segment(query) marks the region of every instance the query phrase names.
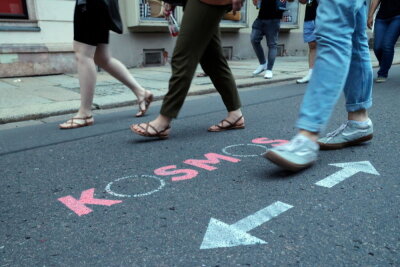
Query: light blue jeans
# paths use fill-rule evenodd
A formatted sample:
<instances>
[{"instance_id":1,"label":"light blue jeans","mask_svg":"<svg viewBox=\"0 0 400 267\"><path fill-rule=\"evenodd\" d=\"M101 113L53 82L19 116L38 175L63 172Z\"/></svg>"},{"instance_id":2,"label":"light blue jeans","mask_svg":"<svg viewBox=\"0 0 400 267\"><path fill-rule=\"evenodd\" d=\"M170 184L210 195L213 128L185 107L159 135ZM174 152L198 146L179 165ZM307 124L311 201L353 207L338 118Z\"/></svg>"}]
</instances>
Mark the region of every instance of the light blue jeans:
<instances>
[{"instance_id":1,"label":"light blue jeans","mask_svg":"<svg viewBox=\"0 0 400 267\"><path fill-rule=\"evenodd\" d=\"M343 89L346 100L346 111L351 112L370 108L372 104L372 89L373 75L366 31L367 13L367 5L366 0L320 0L316 21L317 54L312 76L305 94L296 127L312 132L320 132L324 128Z\"/></svg>"}]
</instances>

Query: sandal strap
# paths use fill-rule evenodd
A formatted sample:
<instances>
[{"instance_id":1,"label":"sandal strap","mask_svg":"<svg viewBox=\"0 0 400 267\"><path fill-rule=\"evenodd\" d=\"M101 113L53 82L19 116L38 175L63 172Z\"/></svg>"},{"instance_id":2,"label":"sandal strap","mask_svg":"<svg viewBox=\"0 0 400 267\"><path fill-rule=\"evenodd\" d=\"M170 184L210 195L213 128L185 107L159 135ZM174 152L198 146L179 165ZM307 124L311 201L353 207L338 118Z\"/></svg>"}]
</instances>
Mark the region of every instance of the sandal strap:
<instances>
[{"instance_id":1,"label":"sandal strap","mask_svg":"<svg viewBox=\"0 0 400 267\"><path fill-rule=\"evenodd\" d=\"M87 120L91 119L93 118L92 114L91 116L83 117L74 117L68 120L67 123L70 122L68 123L72 126L73 124L82 125L87 124ZM78 121L83 121L83 123L79 123L75 121L77 120Z\"/></svg>"},{"instance_id":2,"label":"sandal strap","mask_svg":"<svg viewBox=\"0 0 400 267\"><path fill-rule=\"evenodd\" d=\"M238 124L237 123L244 117L242 116L240 116L236 121L232 122L229 121L225 119L220 122L221 125L218 124L216 125L215 126L221 129L226 129L234 126ZM223 126L223 122L226 122L230 125L224 126Z\"/></svg>"},{"instance_id":3,"label":"sandal strap","mask_svg":"<svg viewBox=\"0 0 400 267\"><path fill-rule=\"evenodd\" d=\"M140 127L143 131L144 129L145 134L152 135L160 136L161 134L169 129L170 129L170 125L168 125L165 129L158 131L155 127L150 124L150 122L146 123L143 123L146 125L145 128L139 124L136 126ZM148 130L149 127L153 128L151 129L156 133L154 134L150 134Z\"/></svg>"}]
</instances>

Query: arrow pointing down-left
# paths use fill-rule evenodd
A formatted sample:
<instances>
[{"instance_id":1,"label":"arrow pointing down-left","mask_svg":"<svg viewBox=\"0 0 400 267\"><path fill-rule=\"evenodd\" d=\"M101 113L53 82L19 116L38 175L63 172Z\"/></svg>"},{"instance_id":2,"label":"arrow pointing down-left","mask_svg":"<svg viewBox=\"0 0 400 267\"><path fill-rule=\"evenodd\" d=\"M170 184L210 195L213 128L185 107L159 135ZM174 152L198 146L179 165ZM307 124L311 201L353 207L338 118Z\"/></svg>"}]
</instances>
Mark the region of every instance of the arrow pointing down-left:
<instances>
[{"instance_id":1,"label":"arrow pointing down-left","mask_svg":"<svg viewBox=\"0 0 400 267\"><path fill-rule=\"evenodd\" d=\"M208 249L226 247L231 247L243 245L266 244L266 242L247 233L249 231L253 229L275 217L293 207L291 205L278 201L265 208L233 224L229 225L216 219L211 218L205 235L201 244L200 249Z\"/></svg>"}]
</instances>

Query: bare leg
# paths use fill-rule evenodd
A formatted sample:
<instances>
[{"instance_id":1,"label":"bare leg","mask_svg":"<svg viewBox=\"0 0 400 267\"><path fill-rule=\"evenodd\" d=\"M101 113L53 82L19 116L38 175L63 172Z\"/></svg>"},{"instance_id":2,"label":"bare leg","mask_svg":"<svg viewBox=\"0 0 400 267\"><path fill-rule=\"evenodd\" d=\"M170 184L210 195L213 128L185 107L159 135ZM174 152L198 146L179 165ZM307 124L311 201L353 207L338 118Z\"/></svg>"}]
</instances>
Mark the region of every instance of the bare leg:
<instances>
[{"instance_id":1,"label":"bare leg","mask_svg":"<svg viewBox=\"0 0 400 267\"><path fill-rule=\"evenodd\" d=\"M88 125L93 123L93 118L90 118L92 114L92 106L95 87L96 81L96 69L94 61L94 56L96 48L97 47L74 41L73 45L77 61L77 65L78 75L80 86L81 104L78 113L72 118L84 118L82 119L73 120L71 119L64 123L60 124L60 128L68 129L73 128L78 125Z\"/></svg>"},{"instance_id":2,"label":"bare leg","mask_svg":"<svg viewBox=\"0 0 400 267\"><path fill-rule=\"evenodd\" d=\"M109 48L109 44L99 44L96 50L94 57L95 63L106 71L129 88L130 88L137 98L141 104L142 111L145 107L145 103L143 101L145 97L151 95L151 92L146 90L133 78L131 74L125 66L118 60L112 57Z\"/></svg>"},{"instance_id":3,"label":"bare leg","mask_svg":"<svg viewBox=\"0 0 400 267\"><path fill-rule=\"evenodd\" d=\"M80 108L76 117L83 117L90 116L92 113L91 109L92 107L94 92L96 81L96 67L93 58L97 47L74 41L74 49L77 61L77 67L80 86L81 99L81 103Z\"/></svg>"},{"instance_id":4,"label":"bare leg","mask_svg":"<svg viewBox=\"0 0 400 267\"><path fill-rule=\"evenodd\" d=\"M309 47L309 68L312 69L313 69L315 60L316 52L317 45L315 41L308 43Z\"/></svg>"}]
</instances>

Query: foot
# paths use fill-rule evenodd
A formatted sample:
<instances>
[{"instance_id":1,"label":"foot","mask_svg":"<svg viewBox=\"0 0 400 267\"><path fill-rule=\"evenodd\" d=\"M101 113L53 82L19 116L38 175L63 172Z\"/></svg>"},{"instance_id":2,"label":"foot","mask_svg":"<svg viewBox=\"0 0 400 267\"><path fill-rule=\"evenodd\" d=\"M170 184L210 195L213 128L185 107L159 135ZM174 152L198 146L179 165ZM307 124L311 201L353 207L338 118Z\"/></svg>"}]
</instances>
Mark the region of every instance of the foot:
<instances>
[{"instance_id":1,"label":"foot","mask_svg":"<svg viewBox=\"0 0 400 267\"><path fill-rule=\"evenodd\" d=\"M309 70L308 74L302 78L297 80L296 82L299 84L301 84L308 83L310 79L312 74L312 70Z\"/></svg>"},{"instance_id":2,"label":"foot","mask_svg":"<svg viewBox=\"0 0 400 267\"><path fill-rule=\"evenodd\" d=\"M273 148L268 151L262 156L269 160L273 163L287 170L294 171L298 171L302 169L306 168L310 166L316 161L319 149L318 144L301 134L297 134L290 142L284 145Z\"/></svg>"},{"instance_id":3,"label":"foot","mask_svg":"<svg viewBox=\"0 0 400 267\"><path fill-rule=\"evenodd\" d=\"M137 117L141 117L145 115L145 114L148 110L152 101L153 101L154 97L152 93L150 91L146 90L143 96L142 97L138 97L138 101L139 111L135 116Z\"/></svg>"},{"instance_id":4,"label":"foot","mask_svg":"<svg viewBox=\"0 0 400 267\"><path fill-rule=\"evenodd\" d=\"M361 122L352 121L350 120L340 126L339 128L332 132L327 134L327 136L318 140L319 145L321 150L340 149L349 146L355 145L371 140L373 137L373 126L372 122L369 118L367 121Z\"/></svg>"},{"instance_id":5,"label":"foot","mask_svg":"<svg viewBox=\"0 0 400 267\"><path fill-rule=\"evenodd\" d=\"M266 70L267 66L267 64L262 64L258 66L254 72L253 70L253 76L255 76L261 73L265 70Z\"/></svg>"},{"instance_id":6,"label":"foot","mask_svg":"<svg viewBox=\"0 0 400 267\"><path fill-rule=\"evenodd\" d=\"M131 125L131 130L135 133L142 136L149 137L156 137L161 139L165 139L169 137L169 134L170 126L166 126L168 127L159 130L149 122L147 123L135 124Z\"/></svg>"},{"instance_id":7,"label":"foot","mask_svg":"<svg viewBox=\"0 0 400 267\"><path fill-rule=\"evenodd\" d=\"M387 78L382 76L378 76L375 81L377 83L382 83L386 82Z\"/></svg>"},{"instance_id":8,"label":"foot","mask_svg":"<svg viewBox=\"0 0 400 267\"><path fill-rule=\"evenodd\" d=\"M170 130L170 125L171 120L166 117L164 117L160 115L159 117L152 121L147 123L133 124L130 127L133 132L139 135L149 137L159 137L157 138L163 139L168 138L168 137Z\"/></svg>"},{"instance_id":9,"label":"foot","mask_svg":"<svg viewBox=\"0 0 400 267\"><path fill-rule=\"evenodd\" d=\"M209 132L219 132L227 130L240 129L244 129L245 127L244 119L242 115L238 117L232 116L228 116L228 117L217 124L210 127L208 129Z\"/></svg>"},{"instance_id":10,"label":"foot","mask_svg":"<svg viewBox=\"0 0 400 267\"><path fill-rule=\"evenodd\" d=\"M85 116L76 115L76 116L72 118L66 122L59 124L59 128L62 129L72 129L84 127L93 125L94 121L94 120L92 116L93 115Z\"/></svg>"},{"instance_id":11,"label":"foot","mask_svg":"<svg viewBox=\"0 0 400 267\"><path fill-rule=\"evenodd\" d=\"M272 71L270 70L266 70L264 77L266 79L272 79L273 75Z\"/></svg>"}]
</instances>

